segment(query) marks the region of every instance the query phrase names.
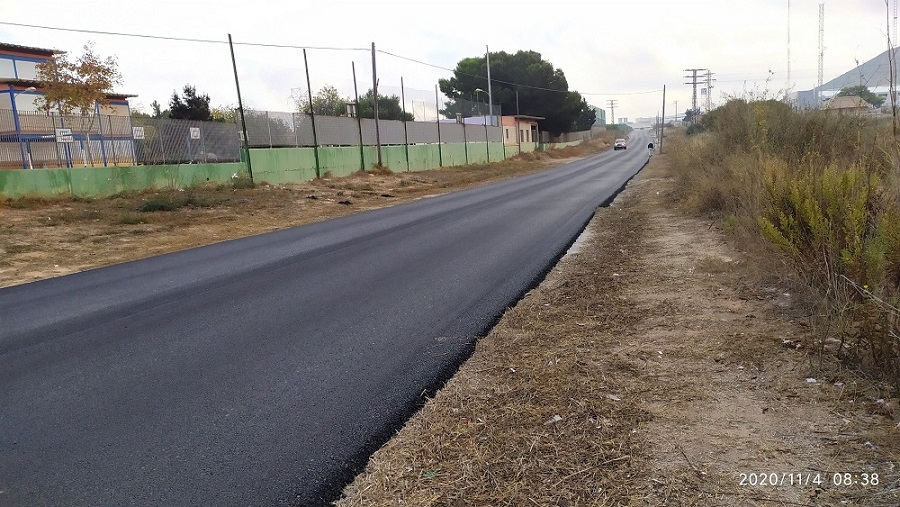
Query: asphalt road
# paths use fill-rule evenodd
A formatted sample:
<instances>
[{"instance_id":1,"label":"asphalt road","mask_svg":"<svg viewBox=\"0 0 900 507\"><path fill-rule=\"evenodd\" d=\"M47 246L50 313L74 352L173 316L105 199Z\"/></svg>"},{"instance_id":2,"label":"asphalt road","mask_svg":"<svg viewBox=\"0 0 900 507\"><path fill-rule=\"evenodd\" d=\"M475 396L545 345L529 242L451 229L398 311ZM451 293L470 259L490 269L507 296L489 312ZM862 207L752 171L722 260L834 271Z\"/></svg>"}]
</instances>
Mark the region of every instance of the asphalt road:
<instances>
[{"instance_id":1,"label":"asphalt road","mask_svg":"<svg viewBox=\"0 0 900 507\"><path fill-rule=\"evenodd\" d=\"M0 290L0 506L46 506L319 505L331 500L421 402L423 392L438 387L471 352L474 339L491 327L501 313L546 273L592 216L595 208L611 198L648 160L646 135L635 133L628 151L608 152L541 173L370 212Z\"/></svg>"}]
</instances>

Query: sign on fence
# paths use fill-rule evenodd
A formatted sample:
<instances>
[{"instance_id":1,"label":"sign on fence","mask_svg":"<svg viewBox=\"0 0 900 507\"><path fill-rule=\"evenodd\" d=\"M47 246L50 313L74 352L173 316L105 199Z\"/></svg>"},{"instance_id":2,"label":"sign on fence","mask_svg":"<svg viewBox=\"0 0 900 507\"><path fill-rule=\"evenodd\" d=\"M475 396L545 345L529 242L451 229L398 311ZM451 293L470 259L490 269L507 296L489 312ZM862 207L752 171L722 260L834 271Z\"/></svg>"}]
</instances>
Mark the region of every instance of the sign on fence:
<instances>
[{"instance_id":1,"label":"sign on fence","mask_svg":"<svg viewBox=\"0 0 900 507\"><path fill-rule=\"evenodd\" d=\"M55 133L56 143L73 143L74 141L71 128L56 128Z\"/></svg>"},{"instance_id":2,"label":"sign on fence","mask_svg":"<svg viewBox=\"0 0 900 507\"><path fill-rule=\"evenodd\" d=\"M145 138L144 126L137 126L136 127L132 127L133 133L133 138L136 140L144 140Z\"/></svg>"},{"instance_id":3,"label":"sign on fence","mask_svg":"<svg viewBox=\"0 0 900 507\"><path fill-rule=\"evenodd\" d=\"M198 127L190 127L190 138L195 140L196 139L200 139L201 137L201 129Z\"/></svg>"}]
</instances>

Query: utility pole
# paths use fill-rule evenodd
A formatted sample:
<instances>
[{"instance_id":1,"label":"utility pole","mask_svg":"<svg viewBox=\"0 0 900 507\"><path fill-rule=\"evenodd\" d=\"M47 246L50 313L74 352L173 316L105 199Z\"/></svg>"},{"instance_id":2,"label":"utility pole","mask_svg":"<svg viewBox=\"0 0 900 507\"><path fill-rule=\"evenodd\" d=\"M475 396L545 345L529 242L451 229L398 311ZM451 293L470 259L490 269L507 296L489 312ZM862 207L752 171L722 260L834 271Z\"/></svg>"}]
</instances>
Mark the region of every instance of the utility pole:
<instances>
[{"instance_id":1,"label":"utility pole","mask_svg":"<svg viewBox=\"0 0 900 507\"><path fill-rule=\"evenodd\" d=\"M711 110L712 102L712 90L713 86L712 83L716 80L711 77L715 74L707 69L706 78L706 108L707 112Z\"/></svg>"},{"instance_id":2,"label":"utility pole","mask_svg":"<svg viewBox=\"0 0 900 507\"><path fill-rule=\"evenodd\" d=\"M663 152L663 143L665 123L665 107L666 99L665 101L666 93L666 85L663 86L663 93L662 116L662 121L660 125L658 144L658 149L660 154L664 153Z\"/></svg>"},{"instance_id":3,"label":"utility pole","mask_svg":"<svg viewBox=\"0 0 900 507\"><path fill-rule=\"evenodd\" d=\"M372 59L373 83L373 100L374 116L376 136L377 156L377 164L380 169L382 166L382 152L380 138L379 118L378 97L378 81L376 67L376 57L375 44L373 41L371 45Z\"/></svg>"},{"instance_id":4,"label":"utility pole","mask_svg":"<svg viewBox=\"0 0 900 507\"><path fill-rule=\"evenodd\" d=\"M488 90L488 99L489 105L488 109L489 115L491 119L491 125L494 126L493 121L492 94L490 66L489 48L486 44L486 64L487 68Z\"/></svg>"},{"instance_id":5,"label":"utility pole","mask_svg":"<svg viewBox=\"0 0 900 507\"><path fill-rule=\"evenodd\" d=\"M674 102L675 106L674 113L674 121L678 121L678 116L679 112L678 107L678 100L675 100Z\"/></svg>"},{"instance_id":6,"label":"utility pole","mask_svg":"<svg viewBox=\"0 0 900 507\"><path fill-rule=\"evenodd\" d=\"M610 125L614 125L617 124L615 117L615 107L617 104L617 100L613 99L609 99L611 100L608 100L608 104L611 110L611 114Z\"/></svg>"},{"instance_id":7,"label":"utility pole","mask_svg":"<svg viewBox=\"0 0 900 507\"><path fill-rule=\"evenodd\" d=\"M232 38L229 32L228 39L234 74L237 94L239 115L241 123L241 131L243 154L241 156L246 155L246 160L248 171L248 176L251 182L253 182L253 176L252 169L249 146L249 142L245 118L245 114L240 90L238 74L233 48Z\"/></svg>"},{"instance_id":8,"label":"utility pole","mask_svg":"<svg viewBox=\"0 0 900 507\"><path fill-rule=\"evenodd\" d=\"M692 74L684 76L685 79L690 80L685 82L685 84L689 84L693 86L692 101L692 111L691 122L694 123L696 114L698 112L697 101L697 87L700 82L698 79L698 75L700 72L707 71L707 69L692 68L694 69L685 69L684 72L689 72Z\"/></svg>"}]
</instances>

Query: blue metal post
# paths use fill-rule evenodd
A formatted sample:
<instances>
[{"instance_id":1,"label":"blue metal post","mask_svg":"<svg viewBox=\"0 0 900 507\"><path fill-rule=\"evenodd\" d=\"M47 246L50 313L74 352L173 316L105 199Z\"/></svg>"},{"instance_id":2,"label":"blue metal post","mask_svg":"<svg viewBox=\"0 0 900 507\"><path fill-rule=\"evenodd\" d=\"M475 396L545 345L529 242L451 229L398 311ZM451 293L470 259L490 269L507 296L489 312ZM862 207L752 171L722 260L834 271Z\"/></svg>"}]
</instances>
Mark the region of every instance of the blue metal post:
<instances>
[{"instance_id":1,"label":"blue metal post","mask_svg":"<svg viewBox=\"0 0 900 507\"><path fill-rule=\"evenodd\" d=\"M23 169L27 169L25 150L22 144L21 135L22 137L21 127L18 115L15 98L17 94L10 85L8 89L10 94L12 113L17 136L17 140L20 150L20 155L23 167Z\"/></svg>"},{"instance_id":2,"label":"blue metal post","mask_svg":"<svg viewBox=\"0 0 900 507\"><path fill-rule=\"evenodd\" d=\"M108 167L103 133L102 130L101 114L100 113L99 102L95 102L95 110L97 117L99 136L101 151L101 155L103 159L103 163L104 167ZM88 135L88 143L90 142L89 133Z\"/></svg>"}]
</instances>

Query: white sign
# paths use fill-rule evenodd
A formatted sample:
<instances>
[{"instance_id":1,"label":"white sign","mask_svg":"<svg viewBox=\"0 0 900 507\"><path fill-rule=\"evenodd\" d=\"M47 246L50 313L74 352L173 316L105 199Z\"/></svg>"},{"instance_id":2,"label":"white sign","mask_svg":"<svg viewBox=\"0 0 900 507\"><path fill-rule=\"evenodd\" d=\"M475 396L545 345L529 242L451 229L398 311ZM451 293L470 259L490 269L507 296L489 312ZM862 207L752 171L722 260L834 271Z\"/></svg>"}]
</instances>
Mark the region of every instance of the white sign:
<instances>
[{"instance_id":1,"label":"white sign","mask_svg":"<svg viewBox=\"0 0 900 507\"><path fill-rule=\"evenodd\" d=\"M242 142L244 141L244 133L241 131L239 131L239 137Z\"/></svg>"},{"instance_id":2,"label":"white sign","mask_svg":"<svg viewBox=\"0 0 900 507\"><path fill-rule=\"evenodd\" d=\"M71 128L56 128L55 131L56 142L61 143L73 143L74 141Z\"/></svg>"},{"instance_id":3,"label":"white sign","mask_svg":"<svg viewBox=\"0 0 900 507\"><path fill-rule=\"evenodd\" d=\"M137 140L144 140L145 136L144 127L140 126L138 127L132 127L133 133L133 138Z\"/></svg>"},{"instance_id":4,"label":"white sign","mask_svg":"<svg viewBox=\"0 0 900 507\"><path fill-rule=\"evenodd\" d=\"M190 138L193 139L200 139L201 137L201 131L199 127L190 127Z\"/></svg>"}]
</instances>

